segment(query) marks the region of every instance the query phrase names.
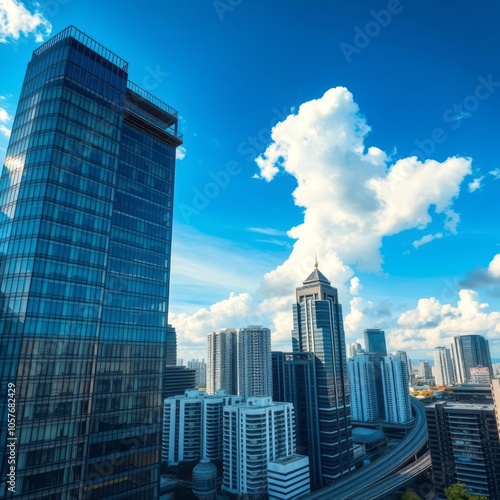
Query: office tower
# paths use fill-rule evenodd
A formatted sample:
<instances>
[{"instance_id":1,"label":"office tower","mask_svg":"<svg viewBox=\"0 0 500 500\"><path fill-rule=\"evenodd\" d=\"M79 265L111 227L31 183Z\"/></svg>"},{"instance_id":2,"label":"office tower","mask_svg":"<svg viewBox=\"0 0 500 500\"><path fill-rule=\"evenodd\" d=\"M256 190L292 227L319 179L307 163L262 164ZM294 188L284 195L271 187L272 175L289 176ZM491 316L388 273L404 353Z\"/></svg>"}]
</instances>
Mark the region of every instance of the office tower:
<instances>
[{"instance_id":1,"label":"office tower","mask_svg":"<svg viewBox=\"0 0 500 500\"><path fill-rule=\"evenodd\" d=\"M488 341L483 337L479 335L465 335L463 336L455 336L452 346L453 357L455 365L456 378L459 383L463 383L470 382L470 368L481 366L488 367L490 375L493 372Z\"/></svg>"},{"instance_id":2,"label":"office tower","mask_svg":"<svg viewBox=\"0 0 500 500\"><path fill-rule=\"evenodd\" d=\"M224 471L223 490L229 493L240 495L266 495L268 487L267 478L267 463L296 453L294 411L292 403L283 403L273 402L271 397L249 397L247 402L224 407L223 424L223 467Z\"/></svg>"},{"instance_id":3,"label":"office tower","mask_svg":"<svg viewBox=\"0 0 500 500\"><path fill-rule=\"evenodd\" d=\"M437 495L444 498L444 489L453 484L459 482L463 483L470 494L486 497L492 500L500 500L500 445L493 405L478 405L448 402L440 402L426 406L426 413L429 436L429 444L431 455L434 480Z\"/></svg>"},{"instance_id":4,"label":"office tower","mask_svg":"<svg viewBox=\"0 0 500 500\"><path fill-rule=\"evenodd\" d=\"M206 388L206 364L204 360L199 361L198 359L194 360L194 359L188 362L188 368L196 370L196 376L195 383L197 387Z\"/></svg>"},{"instance_id":5,"label":"office tower","mask_svg":"<svg viewBox=\"0 0 500 500\"><path fill-rule=\"evenodd\" d=\"M474 384L489 384L491 380L490 372L488 368L482 366L473 367L469 368L470 383Z\"/></svg>"},{"instance_id":6,"label":"office tower","mask_svg":"<svg viewBox=\"0 0 500 500\"><path fill-rule=\"evenodd\" d=\"M180 462L189 461L195 461L204 458L215 461L223 459L222 446L223 435L221 423L223 419L223 407L231 404L240 403L244 400L241 396L229 395L224 391L216 391L216 395L209 395L199 390L186 390L184 395L171 397L164 399L162 460L170 465L176 465Z\"/></svg>"},{"instance_id":7,"label":"office tower","mask_svg":"<svg viewBox=\"0 0 500 500\"><path fill-rule=\"evenodd\" d=\"M370 422L376 420L379 416L378 405L377 400L378 398L375 381L375 369L373 361L370 355L362 355L358 354L353 358L348 360L348 368L351 397L352 420Z\"/></svg>"},{"instance_id":8,"label":"office tower","mask_svg":"<svg viewBox=\"0 0 500 500\"><path fill-rule=\"evenodd\" d=\"M216 498L217 486L217 477L218 473L216 465L212 463L207 459L203 459L193 468L192 479L192 490L194 495L200 500L212 500Z\"/></svg>"},{"instance_id":9,"label":"office tower","mask_svg":"<svg viewBox=\"0 0 500 500\"><path fill-rule=\"evenodd\" d=\"M165 364L168 366L175 366L177 358L177 342L176 331L174 327L169 324L166 329L166 357Z\"/></svg>"},{"instance_id":10,"label":"office tower","mask_svg":"<svg viewBox=\"0 0 500 500\"><path fill-rule=\"evenodd\" d=\"M294 352L312 352L316 357L316 379L318 395L319 428L320 432L319 447L321 451L321 462L323 483L336 481L354 469L350 399L345 346L345 338L342 315L342 308L339 303L337 289L331 286L330 281L318 270L317 263L314 270L296 291L296 303L293 307L293 320L292 343Z\"/></svg>"},{"instance_id":11,"label":"office tower","mask_svg":"<svg viewBox=\"0 0 500 500\"><path fill-rule=\"evenodd\" d=\"M385 337L385 332L381 330L376 328L370 329L364 329L365 352L369 354L376 354L387 355L387 351Z\"/></svg>"},{"instance_id":12,"label":"office tower","mask_svg":"<svg viewBox=\"0 0 500 500\"><path fill-rule=\"evenodd\" d=\"M166 351L175 148L183 142L177 131L177 112L128 80L128 63L71 26L35 50L27 70L0 181L0 253L5 257L1 279L3 302L0 322L2 386L14 382L18 392L16 496L20 498L121 498L157 498L159 491L162 391ZM1 422L0 448L5 451L7 418ZM5 485L6 455L2 453L2 485ZM3 416L7 414L2 398Z\"/></svg>"},{"instance_id":13,"label":"office tower","mask_svg":"<svg viewBox=\"0 0 500 500\"><path fill-rule=\"evenodd\" d=\"M491 386L493 399L493 403L495 412L497 425L499 435L500 437L500 379L496 378L491 380Z\"/></svg>"},{"instance_id":14,"label":"office tower","mask_svg":"<svg viewBox=\"0 0 500 500\"><path fill-rule=\"evenodd\" d=\"M307 456L297 455L293 455L285 457L269 462L267 470L268 478L268 490L269 500L282 500L303 499L308 497L310 493L310 484L309 461Z\"/></svg>"},{"instance_id":15,"label":"office tower","mask_svg":"<svg viewBox=\"0 0 500 500\"><path fill-rule=\"evenodd\" d=\"M248 326L237 331L238 387L238 394L245 397L256 396L272 396L272 372L271 349L271 333L269 329L261 326Z\"/></svg>"},{"instance_id":16,"label":"office tower","mask_svg":"<svg viewBox=\"0 0 500 500\"><path fill-rule=\"evenodd\" d=\"M196 388L196 372L194 369L190 369L184 366L171 366L167 365L164 370L164 377L163 398L166 398L178 395L183 395L186 390Z\"/></svg>"},{"instance_id":17,"label":"office tower","mask_svg":"<svg viewBox=\"0 0 500 500\"><path fill-rule=\"evenodd\" d=\"M351 343L349 347L349 358L352 358L358 354L363 354L364 352L360 344L358 343Z\"/></svg>"},{"instance_id":18,"label":"office tower","mask_svg":"<svg viewBox=\"0 0 500 500\"><path fill-rule=\"evenodd\" d=\"M422 360L419 364L418 367L418 376L424 381L430 384L433 380L432 371L431 367L427 361Z\"/></svg>"},{"instance_id":19,"label":"office tower","mask_svg":"<svg viewBox=\"0 0 500 500\"><path fill-rule=\"evenodd\" d=\"M273 366L273 400L281 402L289 402L293 404L295 411L297 450L301 455L307 455L309 459L311 485L315 490L323 485L323 479L321 463L320 433L318 404L318 387L316 377L317 370L316 366L317 358L312 352L298 352L292 353L272 352Z\"/></svg>"},{"instance_id":20,"label":"office tower","mask_svg":"<svg viewBox=\"0 0 500 500\"><path fill-rule=\"evenodd\" d=\"M405 424L413 420L410 401L409 390L408 373L406 363L398 356L389 355L384 357L381 364L381 368L383 387L383 394L385 413L385 422Z\"/></svg>"},{"instance_id":21,"label":"office tower","mask_svg":"<svg viewBox=\"0 0 500 500\"><path fill-rule=\"evenodd\" d=\"M456 382L454 375L453 364L452 362L450 350L444 347L436 347L434 350L434 361L435 379L436 385L443 386L451 385Z\"/></svg>"},{"instance_id":22,"label":"office tower","mask_svg":"<svg viewBox=\"0 0 500 500\"><path fill-rule=\"evenodd\" d=\"M236 330L234 329L227 328L211 332L207 337L207 385L206 389L209 394L214 394L216 390L220 389L225 390L230 394L237 394L238 389L237 380L237 351Z\"/></svg>"}]
</instances>

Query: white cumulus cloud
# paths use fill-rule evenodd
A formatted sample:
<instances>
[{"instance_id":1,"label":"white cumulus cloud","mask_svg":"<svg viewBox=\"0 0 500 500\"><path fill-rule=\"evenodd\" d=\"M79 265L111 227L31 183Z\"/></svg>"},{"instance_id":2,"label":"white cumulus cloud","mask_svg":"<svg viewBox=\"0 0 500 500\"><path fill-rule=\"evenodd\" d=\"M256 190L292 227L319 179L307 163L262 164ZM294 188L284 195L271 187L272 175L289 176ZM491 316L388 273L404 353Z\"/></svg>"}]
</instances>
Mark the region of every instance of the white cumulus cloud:
<instances>
[{"instance_id":1,"label":"white cumulus cloud","mask_svg":"<svg viewBox=\"0 0 500 500\"><path fill-rule=\"evenodd\" d=\"M421 162L415 157L403 158L393 162L383 150L366 144L370 128L349 91L342 87L329 89L321 98L306 102L272 129L272 142L256 160L259 170L258 176L267 182L276 181L277 173L284 172L294 177L297 185L292 194L295 204L304 209L302 222L288 231L288 236L295 241L289 257L281 264L263 276L260 286L252 296L254 312L273 329L273 347L290 342L292 319L291 307L295 290L313 269L316 251L320 269L339 289L340 301L351 306L351 312L346 311L346 333L360 335L355 330L366 318L369 312L376 319L382 312L374 310L372 302L353 295L359 292L360 287L352 267L380 273L384 261L380 252L383 238L411 228L423 229L432 222L443 226L443 231L456 232L459 216L453 209L454 200L459 194L462 181L471 171L471 159L452 157L440 162L431 159ZM205 309L200 314L207 317L203 329L230 326L238 327L245 323L247 311L237 320L230 307L236 296L225 305L225 315L219 305L217 321L208 320L211 310ZM183 318L186 329L198 315ZM179 317L172 317L174 326ZM225 319L232 318L233 324Z\"/></svg>"},{"instance_id":2,"label":"white cumulus cloud","mask_svg":"<svg viewBox=\"0 0 500 500\"><path fill-rule=\"evenodd\" d=\"M494 278L500 278L500 254L496 254L488 266L488 271L490 275Z\"/></svg>"},{"instance_id":3,"label":"white cumulus cloud","mask_svg":"<svg viewBox=\"0 0 500 500\"><path fill-rule=\"evenodd\" d=\"M425 235L421 238L418 240L413 241L413 245L415 248L419 248L419 247L428 243L436 239L439 239L443 237L443 233L436 233L438 234L433 234Z\"/></svg>"},{"instance_id":4,"label":"white cumulus cloud","mask_svg":"<svg viewBox=\"0 0 500 500\"><path fill-rule=\"evenodd\" d=\"M474 192L481 188L481 183L484 178L485 177L476 177L478 178L474 178L473 181L468 184L468 186L469 192L473 193Z\"/></svg>"},{"instance_id":5,"label":"white cumulus cloud","mask_svg":"<svg viewBox=\"0 0 500 500\"><path fill-rule=\"evenodd\" d=\"M33 34L37 42L43 41L45 37L50 35L52 28L51 23L37 10L30 12L23 3L17 0L0 0L0 43L7 43L9 39L16 40L22 35L26 36Z\"/></svg>"},{"instance_id":6,"label":"white cumulus cloud","mask_svg":"<svg viewBox=\"0 0 500 500\"><path fill-rule=\"evenodd\" d=\"M178 160L182 160L186 157L187 151L185 147L183 146L179 146L176 150L176 159Z\"/></svg>"}]
</instances>

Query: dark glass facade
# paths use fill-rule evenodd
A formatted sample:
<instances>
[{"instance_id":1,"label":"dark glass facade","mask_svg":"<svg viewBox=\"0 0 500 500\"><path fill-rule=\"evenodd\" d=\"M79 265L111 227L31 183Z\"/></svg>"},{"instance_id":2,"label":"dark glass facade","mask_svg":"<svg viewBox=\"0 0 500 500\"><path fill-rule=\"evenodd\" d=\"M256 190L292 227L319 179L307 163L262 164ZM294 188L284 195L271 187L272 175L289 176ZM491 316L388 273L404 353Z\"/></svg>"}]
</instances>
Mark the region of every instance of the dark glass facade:
<instances>
[{"instance_id":1,"label":"dark glass facade","mask_svg":"<svg viewBox=\"0 0 500 500\"><path fill-rule=\"evenodd\" d=\"M369 354L379 354L383 356L387 356L387 352L385 336L385 332L379 329L364 329L365 352Z\"/></svg>"},{"instance_id":2,"label":"dark glass facade","mask_svg":"<svg viewBox=\"0 0 500 500\"><path fill-rule=\"evenodd\" d=\"M35 51L29 63L0 180L0 249L1 309L0 326L1 406L5 409L6 384L12 383L16 386L17 442L15 497L26 499L154 498L158 496L161 437L162 388L166 353L167 321L175 151L182 140L177 131L177 112L128 81L126 62L71 26ZM4 451L7 440L6 420L2 420L0 445ZM4 458L1 464L3 485L8 465Z\"/></svg>"},{"instance_id":3,"label":"dark glass facade","mask_svg":"<svg viewBox=\"0 0 500 500\"><path fill-rule=\"evenodd\" d=\"M294 327L292 333L292 343L294 352L310 352L316 356L316 380L319 421L319 444L315 447L321 450L321 465L323 485L337 480L354 470L350 395L347 368L344 327L343 327L342 308L338 301L338 293L327 278L316 268L296 291L297 302L293 307Z\"/></svg>"}]
</instances>

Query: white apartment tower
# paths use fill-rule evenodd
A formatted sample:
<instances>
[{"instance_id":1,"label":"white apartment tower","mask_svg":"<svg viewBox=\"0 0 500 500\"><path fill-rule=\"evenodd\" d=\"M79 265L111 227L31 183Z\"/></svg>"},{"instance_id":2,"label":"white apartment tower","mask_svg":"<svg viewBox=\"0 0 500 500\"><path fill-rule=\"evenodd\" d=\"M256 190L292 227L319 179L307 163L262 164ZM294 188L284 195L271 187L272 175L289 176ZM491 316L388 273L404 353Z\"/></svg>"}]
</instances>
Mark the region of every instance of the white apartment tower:
<instances>
[{"instance_id":1,"label":"white apartment tower","mask_svg":"<svg viewBox=\"0 0 500 500\"><path fill-rule=\"evenodd\" d=\"M434 350L434 369L435 381L437 385L441 386L445 386L453 384L456 380L455 379L453 365L450 350L444 347L436 347Z\"/></svg>"},{"instance_id":2,"label":"white apartment tower","mask_svg":"<svg viewBox=\"0 0 500 500\"><path fill-rule=\"evenodd\" d=\"M242 402L243 398L228 394L223 390L217 391L215 395L208 395L204 392L192 389L185 391L184 396L175 396L164 399L164 406L162 460L170 465L175 465L183 461L192 461L206 458L212 461L222 459L222 432L223 408L228 405Z\"/></svg>"},{"instance_id":3,"label":"white apartment tower","mask_svg":"<svg viewBox=\"0 0 500 500\"><path fill-rule=\"evenodd\" d=\"M238 495L266 495L268 490L267 469L269 462L295 454L296 446L294 409L292 403L281 403L273 402L271 397L249 397L247 402L224 407L223 426L223 461L224 469L223 490Z\"/></svg>"},{"instance_id":4,"label":"white apartment tower","mask_svg":"<svg viewBox=\"0 0 500 500\"><path fill-rule=\"evenodd\" d=\"M350 388L351 392L351 405L352 419L358 421L372 422L379 417L375 379L375 369L373 361L370 355L366 354L358 354L347 361Z\"/></svg>"},{"instance_id":5,"label":"white apartment tower","mask_svg":"<svg viewBox=\"0 0 500 500\"><path fill-rule=\"evenodd\" d=\"M271 344L271 334L270 329L259 326L252 325L238 330L237 335L238 380L238 394L245 397L258 396L272 396L272 367Z\"/></svg>"},{"instance_id":6,"label":"white apartment tower","mask_svg":"<svg viewBox=\"0 0 500 500\"><path fill-rule=\"evenodd\" d=\"M236 329L226 328L209 333L207 339L207 346L206 389L209 394L213 394L218 390L224 390L231 394L237 394L238 389L237 382L237 356Z\"/></svg>"},{"instance_id":7,"label":"white apartment tower","mask_svg":"<svg viewBox=\"0 0 500 500\"><path fill-rule=\"evenodd\" d=\"M402 424L411 422L413 419L410 402L407 364L398 356L389 355L382 358L381 368L385 413L385 419L387 422L400 423Z\"/></svg>"}]
</instances>

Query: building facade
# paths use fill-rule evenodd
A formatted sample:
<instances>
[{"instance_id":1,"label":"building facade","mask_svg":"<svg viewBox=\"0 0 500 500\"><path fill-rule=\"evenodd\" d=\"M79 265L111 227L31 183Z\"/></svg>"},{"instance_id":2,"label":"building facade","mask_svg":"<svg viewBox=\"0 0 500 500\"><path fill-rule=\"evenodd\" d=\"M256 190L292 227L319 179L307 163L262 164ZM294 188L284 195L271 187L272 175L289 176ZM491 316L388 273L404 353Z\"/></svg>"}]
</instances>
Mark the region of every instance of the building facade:
<instances>
[{"instance_id":1,"label":"building facade","mask_svg":"<svg viewBox=\"0 0 500 500\"><path fill-rule=\"evenodd\" d=\"M342 312L342 308L338 300L338 292L316 266L314 270L296 291L296 303L293 307L293 319L292 344L294 352L312 352L316 357L316 376L319 422L319 446L321 457L322 478L323 484L336 481L354 470L351 413L351 408Z\"/></svg>"},{"instance_id":2,"label":"building facade","mask_svg":"<svg viewBox=\"0 0 500 500\"><path fill-rule=\"evenodd\" d=\"M444 488L461 481L466 486L468 493L496 500L500 500L500 444L493 405L481 405L447 402L440 402L426 406L426 413L429 436L429 446L431 454L433 475L437 495L444 498Z\"/></svg>"},{"instance_id":3,"label":"building facade","mask_svg":"<svg viewBox=\"0 0 500 500\"><path fill-rule=\"evenodd\" d=\"M451 354L450 350L445 347L436 347L434 350L434 371L435 381L437 385L442 386L447 386L452 384L456 382Z\"/></svg>"},{"instance_id":4,"label":"building facade","mask_svg":"<svg viewBox=\"0 0 500 500\"><path fill-rule=\"evenodd\" d=\"M267 471L268 463L283 457L294 455L296 451L294 409L291 403L274 403L271 397L249 397L247 402L224 407L223 426L223 445L224 467L223 490L229 493L240 495L266 495L268 490Z\"/></svg>"},{"instance_id":5,"label":"building facade","mask_svg":"<svg viewBox=\"0 0 500 500\"><path fill-rule=\"evenodd\" d=\"M238 388L238 394L244 397L257 396L272 396L273 389L272 384L271 335L270 329L259 326L249 326L237 330Z\"/></svg>"},{"instance_id":6,"label":"building facade","mask_svg":"<svg viewBox=\"0 0 500 500\"><path fill-rule=\"evenodd\" d=\"M226 405L235 404L243 402L243 398L233 395L229 395L224 391L216 391L216 395L209 395L204 392L196 390L187 390L184 395L164 399L162 460L170 465L176 465L180 462L199 460L203 458L213 461L222 460L223 456L222 444L223 440L223 430L221 424L223 417L223 409Z\"/></svg>"},{"instance_id":7,"label":"building facade","mask_svg":"<svg viewBox=\"0 0 500 500\"><path fill-rule=\"evenodd\" d=\"M482 335L465 335L463 336L455 336L452 346L451 344L455 368L455 374L458 382L462 383L471 382L470 369L479 366L487 367L491 375L493 372L488 341Z\"/></svg>"},{"instance_id":8,"label":"building facade","mask_svg":"<svg viewBox=\"0 0 500 500\"><path fill-rule=\"evenodd\" d=\"M377 393L375 381L375 369L373 361L370 355L359 354L348 360L348 368L351 396L351 400L352 420L359 421L371 422L379 418L378 399L379 395Z\"/></svg>"},{"instance_id":9,"label":"building facade","mask_svg":"<svg viewBox=\"0 0 500 500\"><path fill-rule=\"evenodd\" d=\"M236 329L226 328L209 333L207 337L207 385L206 389L209 394L213 394L218 390L224 390L231 394L237 394L238 390L237 369L237 344Z\"/></svg>"},{"instance_id":10,"label":"building facade","mask_svg":"<svg viewBox=\"0 0 500 500\"><path fill-rule=\"evenodd\" d=\"M268 490L269 500L286 500L303 499L308 497L310 493L310 484L309 461L307 456L297 455L292 455L287 457L277 459L268 463Z\"/></svg>"},{"instance_id":11,"label":"building facade","mask_svg":"<svg viewBox=\"0 0 500 500\"><path fill-rule=\"evenodd\" d=\"M288 402L293 404L295 411L297 446L298 453L309 457L311 488L316 489L323 485L321 458L318 390L317 380L316 357L312 352L298 352L292 353L272 352L273 366L273 401Z\"/></svg>"},{"instance_id":12,"label":"building facade","mask_svg":"<svg viewBox=\"0 0 500 500\"><path fill-rule=\"evenodd\" d=\"M206 388L206 364L204 360L193 359L187 363L187 368L196 370L196 374L195 381L196 387L201 388Z\"/></svg>"},{"instance_id":13,"label":"building facade","mask_svg":"<svg viewBox=\"0 0 500 500\"><path fill-rule=\"evenodd\" d=\"M381 330L376 328L366 329L364 331L365 352L368 354L374 354L387 355L387 352L385 336L385 332Z\"/></svg>"},{"instance_id":14,"label":"building facade","mask_svg":"<svg viewBox=\"0 0 500 500\"><path fill-rule=\"evenodd\" d=\"M177 112L128 80L128 63L71 26L36 49L28 66L0 181L0 246L1 276L0 359L2 388L13 382L18 390L16 497L22 498L102 498L120 494L122 498L155 498L159 491L162 391L166 352L175 151L183 140L177 131ZM2 453L0 497L4 492L7 463ZM1 420L0 447L5 450L7 436L6 419ZM0 403L5 410L6 400L2 392Z\"/></svg>"},{"instance_id":15,"label":"building facade","mask_svg":"<svg viewBox=\"0 0 500 500\"><path fill-rule=\"evenodd\" d=\"M408 371L405 361L398 356L388 355L383 358L381 366L383 389L383 394L385 413L385 422L405 424L413 421L409 391Z\"/></svg>"}]
</instances>

